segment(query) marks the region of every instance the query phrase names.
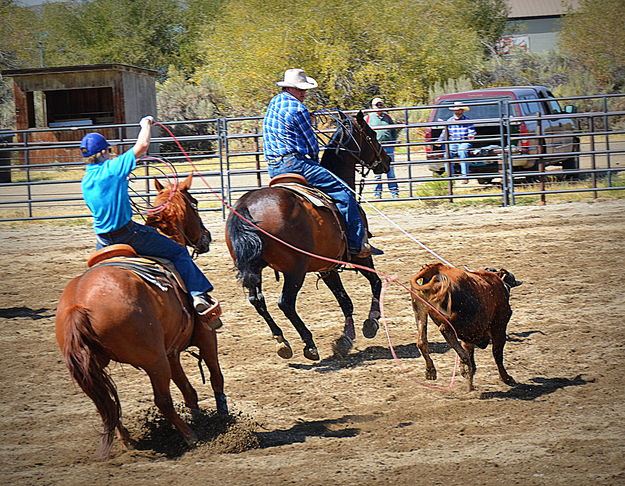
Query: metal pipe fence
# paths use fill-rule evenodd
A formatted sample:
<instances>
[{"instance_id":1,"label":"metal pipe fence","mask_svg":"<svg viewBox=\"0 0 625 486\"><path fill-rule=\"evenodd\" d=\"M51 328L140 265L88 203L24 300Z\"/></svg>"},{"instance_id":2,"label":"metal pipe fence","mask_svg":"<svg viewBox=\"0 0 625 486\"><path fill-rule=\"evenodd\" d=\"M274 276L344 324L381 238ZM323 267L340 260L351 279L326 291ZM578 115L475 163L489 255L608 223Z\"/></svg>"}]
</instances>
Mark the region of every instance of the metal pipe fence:
<instances>
[{"instance_id":1,"label":"metal pipe fence","mask_svg":"<svg viewBox=\"0 0 625 486\"><path fill-rule=\"evenodd\" d=\"M460 159L451 157L450 146L453 142L435 134L445 134L451 122L432 118L436 105L387 108L401 134L394 144L396 181L400 188L400 198L394 199L373 197L375 185L380 182L371 175L359 182L362 197L369 200L394 202L419 201L426 205L449 201L487 200L506 207L537 196L543 204L559 195L581 194L595 198L607 193L625 196L625 129L625 94L558 98L557 101L582 103L586 111L547 115L538 113L519 116L515 105L526 105L525 113L530 112L533 100L496 100L467 103L471 108L490 107L500 116L470 120L478 132L470 159L470 174L464 178L457 167ZM98 125L89 126L0 131L0 222L91 217L81 197L80 182L84 168L78 147L83 134L105 128L115 130L116 138L109 140L120 151L130 149L136 140L124 136L129 125ZM195 171L193 190L202 211L220 211L225 217L228 208L221 201L231 206L244 192L267 185L269 180L262 150L262 116L162 122L175 134L175 139L155 127L150 156L164 158L174 166L180 178ZM155 194L152 178L167 179L167 170L155 160L149 160L134 171L131 183L133 197L150 200ZM570 127L556 126L564 119L573 120ZM385 186L388 182L384 175L381 181Z\"/></svg>"}]
</instances>

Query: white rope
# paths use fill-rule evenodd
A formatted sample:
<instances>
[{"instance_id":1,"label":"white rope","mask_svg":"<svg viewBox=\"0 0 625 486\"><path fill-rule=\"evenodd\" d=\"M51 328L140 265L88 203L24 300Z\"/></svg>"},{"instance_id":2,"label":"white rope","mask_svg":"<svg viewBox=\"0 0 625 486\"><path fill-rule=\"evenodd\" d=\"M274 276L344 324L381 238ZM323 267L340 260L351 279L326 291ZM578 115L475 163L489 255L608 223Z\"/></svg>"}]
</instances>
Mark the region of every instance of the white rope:
<instances>
[{"instance_id":1,"label":"white rope","mask_svg":"<svg viewBox=\"0 0 625 486\"><path fill-rule=\"evenodd\" d=\"M428 252L435 257L440 261L449 266L456 267L428 247L406 231L398 224L387 216L381 211L372 204L371 202L364 198L361 199L368 204L367 205L380 215L406 236L421 247L423 249ZM358 198L358 194L341 179L330 171L329 171L335 179L341 183L346 189L353 193L356 198Z\"/></svg>"}]
</instances>

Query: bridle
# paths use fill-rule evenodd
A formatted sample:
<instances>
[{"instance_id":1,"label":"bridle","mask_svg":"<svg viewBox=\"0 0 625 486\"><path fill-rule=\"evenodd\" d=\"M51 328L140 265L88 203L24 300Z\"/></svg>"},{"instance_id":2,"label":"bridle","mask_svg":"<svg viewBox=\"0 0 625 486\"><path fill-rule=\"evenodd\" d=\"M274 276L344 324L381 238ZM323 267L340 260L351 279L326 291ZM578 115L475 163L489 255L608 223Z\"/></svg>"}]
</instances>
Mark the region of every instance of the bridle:
<instances>
[{"instance_id":1,"label":"bridle","mask_svg":"<svg viewBox=\"0 0 625 486\"><path fill-rule=\"evenodd\" d=\"M383 148L372 135L366 133L364 127L354 123L353 118L344 115L340 119L335 117L335 121L339 127L341 127L338 140L333 138L330 142L336 142L331 145L327 145L326 149L334 149L336 153L343 151L347 153L361 166L360 172L364 179L370 171L378 167L382 162L382 156ZM358 155L363 153L363 147L360 142L363 141L366 145L375 155L375 159L372 163L367 163ZM356 139L354 132L357 131L360 135L360 141ZM352 141L355 149L348 148Z\"/></svg>"},{"instance_id":2,"label":"bridle","mask_svg":"<svg viewBox=\"0 0 625 486\"><path fill-rule=\"evenodd\" d=\"M179 224L175 223L173 225L181 236L185 243L185 246L192 248L192 259L196 259L201 254L198 243L194 243L187 235L183 227ZM178 192L184 199L191 208L200 222L201 229L205 229L204 225L199 214L199 210L197 204L186 194L182 192ZM155 215L162 212L163 208L155 214L150 214L146 220L146 222L150 221L159 222L163 219ZM159 231L163 231L159 229Z\"/></svg>"}]
</instances>

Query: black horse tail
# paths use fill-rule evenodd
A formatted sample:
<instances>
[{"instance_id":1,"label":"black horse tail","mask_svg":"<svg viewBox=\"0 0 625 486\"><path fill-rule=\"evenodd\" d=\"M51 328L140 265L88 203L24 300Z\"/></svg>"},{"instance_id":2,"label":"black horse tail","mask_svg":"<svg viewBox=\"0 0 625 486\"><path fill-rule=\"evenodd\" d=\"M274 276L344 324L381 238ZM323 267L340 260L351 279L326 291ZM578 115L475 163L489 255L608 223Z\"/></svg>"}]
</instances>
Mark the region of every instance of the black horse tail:
<instances>
[{"instance_id":1,"label":"black horse tail","mask_svg":"<svg viewBox=\"0 0 625 486\"><path fill-rule=\"evenodd\" d=\"M232 212L229 216L226 225L235 259L235 265L238 271L237 278L245 288L251 289L256 288L260 285L260 277L262 269L266 265L262 257L264 250L264 244L261 238L259 230L247 222L243 218L255 224L259 222L252 218L247 207L237 208L238 215Z\"/></svg>"},{"instance_id":2,"label":"black horse tail","mask_svg":"<svg viewBox=\"0 0 625 486\"><path fill-rule=\"evenodd\" d=\"M66 365L72 377L80 387L93 401L102 419L103 425L103 431L97 455L98 460L106 460L110 453L115 431L121 417L121 407L115 385L110 376L101 364L107 362L109 357L94 331L90 322L88 310L81 306L74 306L67 311L65 319L65 336L62 351Z\"/></svg>"}]
</instances>

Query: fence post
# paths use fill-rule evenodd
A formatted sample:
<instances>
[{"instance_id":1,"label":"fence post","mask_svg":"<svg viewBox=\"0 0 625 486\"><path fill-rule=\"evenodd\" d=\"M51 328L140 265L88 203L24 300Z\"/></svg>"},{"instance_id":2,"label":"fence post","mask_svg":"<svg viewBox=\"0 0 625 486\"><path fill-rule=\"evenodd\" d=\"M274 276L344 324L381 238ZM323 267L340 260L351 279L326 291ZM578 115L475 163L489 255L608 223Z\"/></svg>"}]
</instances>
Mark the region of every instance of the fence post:
<instances>
[{"instance_id":1,"label":"fence post","mask_svg":"<svg viewBox=\"0 0 625 486\"><path fill-rule=\"evenodd\" d=\"M605 142L606 146L605 148L606 152L606 156L607 168L611 170L610 138L609 140L609 119L607 115L608 109L607 102L608 98L604 96L603 101L604 122ZM612 171L608 169L608 187L612 187Z\"/></svg>"},{"instance_id":2,"label":"fence post","mask_svg":"<svg viewBox=\"0 0 625 486\"><path fill-rule=\"evenodd\" d=\"M591 159L591 168L593 171L591 175L592 185L593 189L597 187L597 179L595 170L596 168L595 142L595 129L594 116L591 115L589 118L589 122L591 137L590 141ZM598 196L598 192L593 190L593 197L595 200Z\"/></svg>"},{"instance_id":3,"label":"fence post","mask_svg":"<svg viewBox=\"0 0 625 486\"><path fill-rule=\"evenodd\" d=\"M412 162L411 154L412 148L410 144L411 139L410 136L410 128L408 128L409 122L409 113L408 109L404 109L404 123L406 126L405 132L406 136L406 156L408 175L408 179L412 179ZM413 184L411 181L409 184L409 197L413 197Z\"/></svg>"},{"instance_id":4,"label":"fence post","mask_svg":"<svg viewBox=\"0 0 625 486\"><path fill-rule=\"evenodd\" d=\"M537 111L537 134L540 138L538 138L539 169L539 171L543 174L539 176L540 178L540 191L541 189L540 201L541 205L546 205L545 184L545 178L544 174L545 170L545 165L544 158L539 155L546 153L545 152L545 141L543 136L542 138L543 133L542 121L541 113Z\"/></svg>"},{"instance_id":5,"label":"fence post","mask_svg":"<svg viewBox=\"0 0 625 486\"><path fill-rule=\"evenodd\" d=\"M258 136L254 136L255 146L255 161L256 175L257 187L261 188L262 184L262 180L260 170L260 157L259 153L260 149L259 140ZM255 135L258 135L258 127L256 126L254 130Z\"/></svg>"},{"instance_id":6,"label":"fence post","mask_svg":"<svg viewBox=\"0 0 625 486\"><path fill-rule=\"evenodd\" d=\"M453 172L453 161L449 160L450 159L449 136L449 129L448 125L445 125L444 130L445 137L444 138L445 143L444 144L445 159L447 159L445 164L446 166L448 178L447 184L448 188L448 194L453 197L453 182L452 178ZM450 196L449 202L453 203L454 198Z\"/></svg>"},{"instance_id":7,"label":"fence post","mask_svg":"<svg viewBox=\"0 0 625 486\"><path fill-rule=\"evenodd\" d=\"M25 149L24 160L26 168L25 169L27 185L28 214L30 219L33 217L32 196L31 182L30 173L30 160L29 139L30 132L24 132L24 145Z\"/></svg>"},{"instance_id":8,"label":"fence post","mask_svg":"<svg viewBox=\"0 0 625 486\"><path fill-rule=\"evenodd\" d=\"M225 118L219 118L217 121L218 142L220 182L221 199L227 201L228 206L232 206L231 194L229 190L226 190L226 185L224 182L225 177L223 173L228 172L227 176L229 179L229 162L227 156L227 126ZM226 207L222 203L222 218L226 219ZM226 152L226 172L224 169L224 152Z\"/></svg>"},{"instance_id":9,"label":"fence post","mask_svg":"<svg viewBox=\"0 0 625 486\"><path fill-rule=\"evenodd\" d=\"M500 100L498 102L499 113L503 114L503 119L500 123L501 148L502 174L502 185L503 199L502 203L505 208L510 204L515 205L514 194L513 169L513 162L511 150L511 144L510 113L508 101Z\"/></svg>"}]
</instances>

